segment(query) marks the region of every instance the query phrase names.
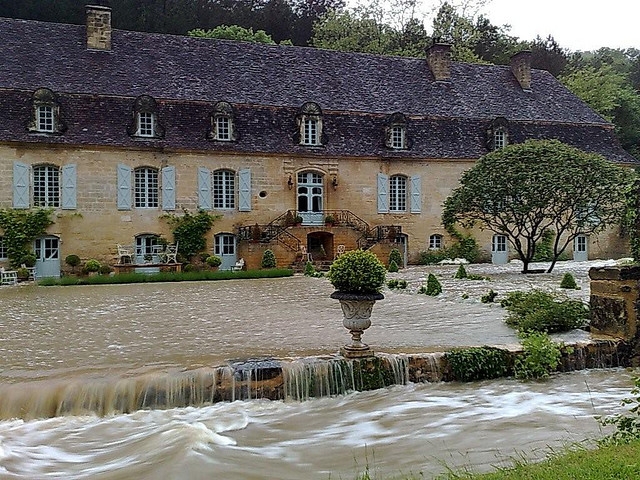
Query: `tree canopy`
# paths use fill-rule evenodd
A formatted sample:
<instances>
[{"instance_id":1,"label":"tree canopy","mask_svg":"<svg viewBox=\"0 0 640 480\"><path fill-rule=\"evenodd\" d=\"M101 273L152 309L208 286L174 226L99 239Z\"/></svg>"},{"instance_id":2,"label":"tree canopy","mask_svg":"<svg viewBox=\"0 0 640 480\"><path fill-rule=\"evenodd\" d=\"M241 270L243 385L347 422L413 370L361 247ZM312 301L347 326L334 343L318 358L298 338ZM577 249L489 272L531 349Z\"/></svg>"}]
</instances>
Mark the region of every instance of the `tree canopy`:
<instances>
[{"instance_id":1,"label":"tree canopy","mask_svg":"<svg viewBox=\"0 0 640 480\"><path fill-rule=\"evenodd\" d=\"M460 184L445 201L442 219L444 226L450 226L458 223L467 229L476 225L507 237L523 264L523 272L527 272L536 252L536 247L548 230L554 234L553 258L548 271L552 271L559 257L578 235L593 235L619 223L624 212L625 196L631 185L631 172L613 164L597 154L588 153L554 140L529 140L522 144L514 144L488 154L481 158L474 167L463 174Z\"/></svg>"}]
</instances>

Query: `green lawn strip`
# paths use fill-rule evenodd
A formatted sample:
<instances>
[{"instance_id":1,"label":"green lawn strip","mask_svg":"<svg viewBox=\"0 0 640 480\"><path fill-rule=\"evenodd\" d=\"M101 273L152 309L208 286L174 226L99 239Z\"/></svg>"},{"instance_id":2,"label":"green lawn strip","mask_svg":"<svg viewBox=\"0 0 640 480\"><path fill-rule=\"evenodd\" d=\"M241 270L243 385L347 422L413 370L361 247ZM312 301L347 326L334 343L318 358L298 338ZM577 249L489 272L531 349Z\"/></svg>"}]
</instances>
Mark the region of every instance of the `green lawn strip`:
<instances>
[{"instance_id":1,"label":"green lawn strip","mask_svg":"<svg viewBox=\"0 0 640 480\"><path fill-rule=\"evenodd\" d=\"M640 440L625 445L615 446L605 446L595 449L580 448L556 454L541 463L518 463L514 468L504 469L491 473L471 475L465 474L456 475L455 473L449 475L448 479L500 480L615 480L640 479Z\"/></svg>"},{"instance_id":2,"label":"green lawn strip","mask_svg":"<svg viewBox=\"0 0 640 480\"><path fill-rule=\"evenodd\" d=\"M293 275L293 271L289 269L267 269L263 270L229 271L172 272L164 272L152 274L133 273L110 275L100 275L85 277L67 276L59 278L46 278L39 281L37 285L44 286L94 285L101 284L115 284L140 283L194 281L225 280L230 279L247 279L270 278L287 277Z\"/></svg>"}]
</instances>

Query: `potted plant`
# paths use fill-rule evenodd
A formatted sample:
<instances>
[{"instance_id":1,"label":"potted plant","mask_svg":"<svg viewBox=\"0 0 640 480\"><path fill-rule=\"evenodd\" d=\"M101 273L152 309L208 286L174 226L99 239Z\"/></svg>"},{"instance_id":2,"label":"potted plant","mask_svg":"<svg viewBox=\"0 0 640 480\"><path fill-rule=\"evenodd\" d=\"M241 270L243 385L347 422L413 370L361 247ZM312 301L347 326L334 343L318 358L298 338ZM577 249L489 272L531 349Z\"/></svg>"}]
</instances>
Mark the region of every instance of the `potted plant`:
<instances>
[{"instance_id":1,"label":"potted plant","mask_svg":"<svg viewBox=\"0 0 640 480\"><path fill-rule=\"evenodd\" d=\"M330 214L325 217L325 223L327 226L331 226L335 224L335 218L334 216Z\"/></svg>"},{"instance_id":2,"label":"potted plant","mask_svg":"<svg viewBox=\"0 0 640 480\"><path fill-rule=\"evenodd\" d=\"M303 222L303 217L299 215L296 215L294 218L294 223L296 226L300 226Z\"/></svg>"},{"instance_id":3,"label":"potted plant","mask_svg":"<svg viewBox=\"0 0 640 480\"><path fill-rule=\"evenodd\" d=\"M100 262L94 259L90 259L85 263L84 270L84 271L88 273L91 277L91 275L95 275L99 271L101 266Z\"/></svg>"},{"instance_id":4,"label":"potted plant","mask_svg":"<svg viewBox=\"0 0 640 480\"><path fill-rule=\"evenodd\" d=\"M213 270L217 270L220 265L221 265L222 261L220 257L216 255L211 255L206 258L205 263Z\"/></svg>"},{"instance_id":5,"label":"potted plant","mask_svg":"<svg viewBox=\"0 0 640 480\"><path fill-rule=\"evenodd\" d=\"M341 349L342 354L348 358L370 357L373 353L369 346L361 342L362 333L371 325L370 315L375 302L384 298L380 291L386 279L386 268L373 253L361 250L353 250L343 254L333 262L328 273L328 278L336 290L331 294L331 298L339 300L343 314L343 325L351 332L352 342Z\"/></svg>"}]
</instances>

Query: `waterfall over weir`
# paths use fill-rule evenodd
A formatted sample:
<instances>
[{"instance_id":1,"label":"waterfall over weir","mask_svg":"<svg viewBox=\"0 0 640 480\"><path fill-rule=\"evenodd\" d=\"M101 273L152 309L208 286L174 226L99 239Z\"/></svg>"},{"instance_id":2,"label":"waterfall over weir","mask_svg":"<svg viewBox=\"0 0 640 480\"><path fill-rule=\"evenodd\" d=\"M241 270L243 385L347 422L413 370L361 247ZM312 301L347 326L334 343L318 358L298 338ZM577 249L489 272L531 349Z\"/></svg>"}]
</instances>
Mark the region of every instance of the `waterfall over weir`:
<instances>
[{"instance_id":1,"label":"waterfall over weir","mask_svg":"<svg viewBox=\"0 0 640 480\"><path fill-rule=\"evenodd\" d=\"M201 406L226 401L261 399L282 400L304 400L314 397L338 395L353 391L364 391L396 385L452 380L444 352L417 355L381 354L365 359L347 360L339 356L302 358L291 360L263 359L234 362L224 366L181 371L158 372L128 377L86 378L38 381L5 385L0 392L0 419L22 418L27 419L92 414L101 416L134 412L143 409L164 409L176 407ZM573 344L563 355L560 371L622 366L626 365L625 344L609 341L593 341Z\"/></svg>"}]
</instances>

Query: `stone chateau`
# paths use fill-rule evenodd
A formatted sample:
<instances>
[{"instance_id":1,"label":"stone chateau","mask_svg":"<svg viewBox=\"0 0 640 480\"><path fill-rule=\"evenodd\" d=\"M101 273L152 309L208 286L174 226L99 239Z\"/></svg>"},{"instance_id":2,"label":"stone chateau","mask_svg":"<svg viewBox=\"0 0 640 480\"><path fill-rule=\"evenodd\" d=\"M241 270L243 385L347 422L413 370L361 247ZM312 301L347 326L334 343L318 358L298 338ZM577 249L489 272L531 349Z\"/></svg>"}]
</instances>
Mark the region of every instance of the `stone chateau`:
<instances>
[{"instance_id":1,"label":"stone chateau","mask_svg":"<svg viewBox=\"0 0 640 480\"><path fill-rule=\"evenodd\" d=\"M132 245L137 263L152 254L159 235L173 241L165 215L204 210L219 215L208 238L208 251L222 257L222 268L229 268L242 258L248 268L258 267L264 249L272 249L281 268L311 257L316 262L331 261L340 249L370 248L386 262L391 247L400 248L408 262L416 261L421 251L443 247L451 241L440 222L442 203L457 184L461 173L487 152L513 142L554 138L622 164L636 163L615 140L613 128L545 71L531 69L529 52L515 54L509 67L451 62L449 45L435 44L420 58L404 58L113 30L109 7L86 6L86 26L0 18L0 208L54 207L54 224L35 243L38 276L58 275L69 253L113 264L118 261L116 244ZM617 233L597 239L582 239L574 258L621 254ZM500 238L479 230L475 236L493 261L505 261L508 255ZM7 251L0 234L0 265L7 263Z\"/></svg>"}]
</instances>

